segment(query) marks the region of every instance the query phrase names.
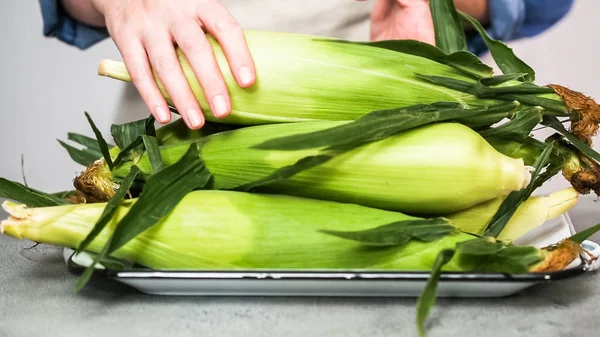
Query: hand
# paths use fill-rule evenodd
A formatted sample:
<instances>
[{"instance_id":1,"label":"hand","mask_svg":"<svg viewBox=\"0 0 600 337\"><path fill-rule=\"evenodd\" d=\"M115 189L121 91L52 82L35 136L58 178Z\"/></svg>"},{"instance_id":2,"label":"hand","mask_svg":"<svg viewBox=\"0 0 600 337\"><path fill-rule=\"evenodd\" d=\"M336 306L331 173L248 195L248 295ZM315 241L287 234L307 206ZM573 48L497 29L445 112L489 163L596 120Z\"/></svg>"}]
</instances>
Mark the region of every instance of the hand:
<instances>
[{"instance_id":1,"label":"hand","mask_svg":"<svg viewBox=\"0 0 600 337\"><path fill-rule=\"evenodd\" d=\"M374 41L398 39L411 39L435 45L435 36L433 22L428 0L376 0L371 15L371 40Z\"/></svg>"},{"instance_id":2,"label":"hand","mask_svg":"<svg viewBox=\"0 0 600 337\"><path fill-rule=\"evenodd\" d=\"M95 7L104 16L106 26L123 58L134 84L157 121L164 123L169 122L171 117L166 101L159 90L152 72L154 70L186 124L192 129L199 129L204 125L205 119L198 102L195 98L181 69L174 47L174 41L189 61L198 79L206 98L215 117L225 117L230 113L231 105L229 94L223 77L204 30L211 34L222 47L237 83L242 87L248 87L255 82L255 68L243 32L238 23L218 0L92 0Z\"/></svg>"}]
</instances>

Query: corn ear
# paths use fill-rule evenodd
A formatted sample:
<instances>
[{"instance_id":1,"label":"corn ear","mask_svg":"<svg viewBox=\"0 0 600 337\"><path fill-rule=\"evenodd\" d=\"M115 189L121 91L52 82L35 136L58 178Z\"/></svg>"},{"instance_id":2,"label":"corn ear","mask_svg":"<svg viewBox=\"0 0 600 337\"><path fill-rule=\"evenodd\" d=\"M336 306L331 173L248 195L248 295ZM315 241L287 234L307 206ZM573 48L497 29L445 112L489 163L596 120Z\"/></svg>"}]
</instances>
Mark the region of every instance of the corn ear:
<instances>
[{"instance_id":1,"label":"corn ear","mask_svg":"<svg viewBox=\"0 0 600 337\"><path fill-rule=\"evenodd\" d=\"M466 107L487 105L500 102L494 99L486 99L431 83L416 76L418 72L476 83L473 78L449 66L423 57L372 46L301 34L255 31L245 31L246 40L256 67L257 82L249 88L242 88L236 83L222 49L215 39L209 36L209 40L225 80L232 102L231 116L217 120L212 114L199 82L183 52L176 49L182 69L194 94L205 113L207 120L224 123L247 124L257 124L319 120L353 120L374 110L445 101L460 103ZM98 73L103 76L129 82L131 77L124 63L106 59L99 62ZM154 76L159 88L169 103L173 104L160 79Z\"/></svg>"},{"instance_id":2,"label":"corn ear","mask_svg":"<svg viewBox=\"0 0 600 337\"><path fill-rule=\"evenodd\" d=\"M497 238L504 241L513 241L547 221L557 218L565 213L577 204L580 195L574 188L570 187L543 196L539 195L530 197L520 205L503 230ZM451 222L463 231L479 235L483 235L487 225L499 208L505 197L499 197L477 205L466 210L460 211L446 216Z\"/></svg>"},{"instance_id":3,"label":"corn ear","mask_svg":"<svg viewBox=\"0 0 600 337\"><path fill-rule=\"evenodd\" d=\"M498 152L473 130L459 123L439 123L410 130L385 139L364 145L342 154L327 162L297 174L289 179L278 181L256 189L263 192L301 196L333 201L346 202L395 211L432 214L456 212L523 188L529 183L530 172L521 159L510 158ZM344 122L305 122L255 126L215 134L198 140L201 159L212 174L214 189L231 189L264 178L280 168L290 165L307 156L320 154L321 149L286 151L263 150L251 147L273 138L325 129ZM104 163L99 162L91 166L76 179L77 185L107 193L106 200L111 196L115 182L126 176L133 162L127 161L111 170ZM188 144L180 144L161 148L161 154L164 164L168 166L178 161L188 149ZM149 157L145 154L135 163L145 175L152 172Z\"/></svg>"},{"instance_id":4,"label":"corn ear","mask_svg":"<svg viewBox=\"0 0 600 337\"><path fill-rule=\"evenodd\" d=\"M194 191L185 196L170 213L157 224L134 238L114 252L112 256L155 269L278 269L294 268L305 269L351 269L421 271L430 270L439 252L445 249L454 249L457 244L475 239L472 235L455 230L429 241L412 240L404 245L379 248L365 246L358 242L323 233L322 231L360 231L400 221L420 219L407 215L355 205L293 197L226 191ZM32 208L6 201L3 206L11 216L0 223L0 232L13 237L66 247L77 248L101 216L106 203L99 203ZM534 250L528 254L529 268L563 269L578 252L572 248L562 251ZM97 254L107 242L117 223L137 200L129 199L121 204L114 217L86 249ZM470 261L458 254L443 269L451 271L472 270L491 266ZM558 253L562 259L555 258Z\"/></svg>"}]
</instances>

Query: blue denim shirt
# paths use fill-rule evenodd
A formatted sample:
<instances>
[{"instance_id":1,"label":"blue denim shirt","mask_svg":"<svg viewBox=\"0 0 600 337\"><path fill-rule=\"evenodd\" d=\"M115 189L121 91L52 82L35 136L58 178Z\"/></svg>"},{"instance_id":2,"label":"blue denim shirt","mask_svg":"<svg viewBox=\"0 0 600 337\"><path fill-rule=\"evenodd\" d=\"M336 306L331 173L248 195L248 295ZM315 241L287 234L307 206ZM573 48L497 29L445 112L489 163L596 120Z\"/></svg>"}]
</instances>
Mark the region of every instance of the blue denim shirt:
<instances>
[{"instance_id":1,"label":"blue denim shirt","mask_svg":"<svg viewBox=\"0 0 600 337\"><path fill-rule=\"evenodd\" d=\"M549 29L566 15L572 7L574 0L489 0L490 20L490 25L486 29L489 35L494 39L507 42L538 35ZM476 35L468 38L468 48L475 54L480 55L488 50L480 36Z\"/></svg>"},{"instance_id":2,"label":"blue denim shirt","mask_svg":"<svg viewBox=\"0 0 600 337\"><path fill-rule=\"evenodd\" d=\"M67 15L62 6L60 0L39 0L41 7L41 11L43 23L43 34L47 37L54 37L70 45L78 47L80 49L85 49L109 37L107 28L92 27L73 19Z\"/></svg>"},{"instance_id":3,"label":"blue denim shirt","mask_svg":"<svg viewBox=\"0 0 600 337\"><path fill-rule=\"evenodd\" d=\"M571 8L574 0L489 0L491 23L486 29L492 38L507 42L526 37L533 37L547 30L565 16ZM92 27L72 19L65 13L60 4L60 0L39 0L41 6L43 22L43 34L47 37L54 37L70 45L85 49L110 36L106 28ZM479 56L488 50L480 36L468 36L468 46L471 51Z\"/></svg>"}]
</instances>

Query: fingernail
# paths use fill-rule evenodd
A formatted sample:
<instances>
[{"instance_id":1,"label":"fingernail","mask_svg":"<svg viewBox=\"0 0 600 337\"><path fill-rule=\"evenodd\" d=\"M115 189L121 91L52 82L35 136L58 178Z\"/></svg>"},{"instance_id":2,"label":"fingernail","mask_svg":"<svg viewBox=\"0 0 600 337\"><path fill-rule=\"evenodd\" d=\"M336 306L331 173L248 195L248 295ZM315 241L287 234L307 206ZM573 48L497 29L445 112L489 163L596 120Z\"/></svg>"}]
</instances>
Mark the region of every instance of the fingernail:
<instances>
[{"instance_id":1,"label":"fingernail","mask_svg":"<svg viewBox=\"0 0 600 337\"><path fill-rule=\"evenodd\" d=\"M190 123L192 127L198 127L202 126L203 122L201 118L200 113L196 110L192 108L191 108L187 110L187 116Z\"/></svg>"},{"instance_id":2,"label":"fingernail","mask_svg":"<svg viewBox=\"0 0 600 337\"><path fill-rule=\"evenodd\" d=\"M213 107L215 116L219 117L223 117L227 115L228 111L228 105L225 99L222 95L218 95L213 98Z\"/></svg>"},{"instance_id":3,"label":"fingernail","mask_svg":"<svg viewBox=\"0 0 600 337\"><path fill-rule=\"evenodd\" d=\"M164 123L168 122L170 115L165 108L161 106L157 106L155 110L155 113L159 122Z\"/></svg>"},{"instance_id":4,"label":"fingernail","mask_svg":"<svg viewBox=\"0 0 600 337\"><path fill-rule=\"evenodd\" d=\"M240 80L242 85L248 85L252 83L253 77L252 73L248 67L244 66L242 66L239 70L239 74Z\"/></svg>"}]
</instances>

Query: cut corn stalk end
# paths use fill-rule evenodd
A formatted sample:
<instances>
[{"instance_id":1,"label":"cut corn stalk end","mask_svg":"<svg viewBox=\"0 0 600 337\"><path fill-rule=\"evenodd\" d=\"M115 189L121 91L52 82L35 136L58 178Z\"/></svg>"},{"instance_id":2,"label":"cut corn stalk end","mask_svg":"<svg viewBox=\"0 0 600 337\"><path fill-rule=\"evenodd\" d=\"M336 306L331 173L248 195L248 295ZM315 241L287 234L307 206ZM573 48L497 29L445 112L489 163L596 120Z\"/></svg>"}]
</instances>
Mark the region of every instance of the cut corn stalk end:
<instances>
[{"instance_id":1,"label":"cut corn stalk end","mask_svg":"<svg viewBox=\"0 0 600 337\"><path fill-rule=\"evenodd\" d=\"M545 196L532 196L525 201L511 218L506 226L497 238L507 242L511 242L538 227L543 225L547 221L555 219L567 212L577 205L580 195L574 188L570 187L565 189L557 191Z\"/></svg>"},{"instance_id":2,"label":"cut corn stalk end","mask_svg":"<svg viewBox=\"0 0 600 337\"><path fill-rule=\"evenodd\" d=\"M511 242L542 225L547 221L557 218L568 211L577 204L579 198L579 194L574 188L570 187L544 196L531 196L520 205L507 224L496 239L506 242ZM446 215L446 216L452 223L463 231L478 235L483 235L487 225L498 210L505 198L506 197L502 196L486 202L481 203L465 210Z\"/></svg>"},{"instance_id":3,"label":"cut corn stalk end","mask_svg":"<svg viewBox=\"0 0 600 337\"><path fill-rule=\"evenodd\" d=\"M528 165L524 165L525 172L524 179L525 177L523 184L522 184L520 189L526 188L531 182L533 173L534 173L535 169L533 166ZM524 164L524 160L522 158L518 159Z\"/></svg>"},{"instance_id":4,"label":"cut corn stalk end","mask_svg":"<svg viewBox=\"0 0 600 337\"><path fill-rule=\"evenodd\" d=\"M78 229L85 230L85 226L78 226L77 222L67 221L61 223L57 220L80 206L87 206L85 205L67 205L43 207L28 207L27 205L10 201L4 201L1 207L10 215L0 222L0 233L20 240L30 240L35 242L59 246L59 247L74 248L77 243L73 240L74 236L64 234Z\"/></svg>"},{"instance_id":5,"label":"cut corn stalk end","mask_svg":"<svg viewBox=\"0 0 600 337\"><path fill-rule=\"evenodd\" d=\"M592 190L598 195L600 195L600 165L596 162L583 157L579 157L576 155L572 155L566 163L562 171L563 175L580 194L589 194Z\"/></svg>"},{"instance_id":6,"label":"cut corn stalk end","mask_svg":"<svg viewBox=\"0 0 600 337\"><path fill-rule=\"evenodd\" d=\"M506 158L501 164L502 165L502 169L506 177L512 177L512 179L506 180L511 184L506 186L501 195L506 195L512 192L521 190L527 187L531 182L533 173L535 169L532 167L524 164L524 160L520 158L516 159L510 159Z\"/></svg>"},{"instance_id":7,"label":"cut corn stalk end","mask_svg":"<svg viewBox=\"0 0 600 337\"><path fill-rule=\"evenodd\" d=\"M555 192L546 197L547 198L549 207L548 208L547 220L555 219L564 214L575 206L576 206L580 198L580 195L575 188L571 187Z\"/></svg>"},{"instance_id":8,"label":"cut corn stalk end","mask_svg":"<svg viewBox=\"0 0 600 337\"><path fill-rule=\"evenodd\" d=\"M10 215L7 219L0 222L0 234L5 234L12 237L19 239L23 239L19 230L19 223L31 216L31 213L29 212L27 207L23 204L16 203L9 200L2 202L2 208Z\"/></svg>"},{"instance_id":9,"label":"cut corn stalk end","mask_svg":"<svg viewBox=\"0 0 600 337\"><path fill-rule=\"evenodd\" d=\"M126 82L132 82L131 76L130 76L124 63L109 59L104 59L100 61L98 68L98 74L101 76L108 77L114 79L120 80Z\"/></svg>"}]
</instances>

